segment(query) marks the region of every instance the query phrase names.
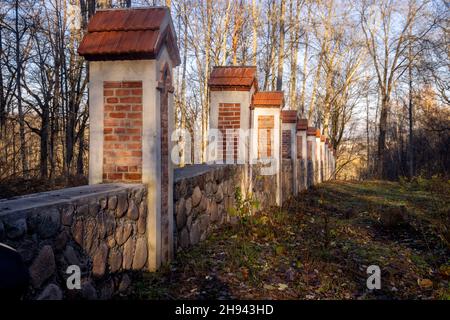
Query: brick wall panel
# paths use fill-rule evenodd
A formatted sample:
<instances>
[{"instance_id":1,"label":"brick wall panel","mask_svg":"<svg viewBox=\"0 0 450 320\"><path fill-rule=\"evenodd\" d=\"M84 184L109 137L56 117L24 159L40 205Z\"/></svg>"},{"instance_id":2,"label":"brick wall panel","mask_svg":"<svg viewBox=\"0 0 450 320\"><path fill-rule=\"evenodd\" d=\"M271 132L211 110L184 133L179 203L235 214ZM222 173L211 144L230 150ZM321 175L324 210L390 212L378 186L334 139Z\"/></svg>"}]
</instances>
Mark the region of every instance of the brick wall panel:
<instances>
[{"instance_id":1,"label":"brick wall panel","mask_svg":"<svg viewBox=\"0 0 450 320\"><path fill-rule=\"evenodd\" d=\"M106 81L104 85L104 145L103 168L103 176L104 182L115 182L120 181L137 182L141 182L142 176L142 81L136 81L112 82Z\"/></svg>"},{"instance_id":2,"label":"brick wall panel","mask_svg":"<svg viewBox=\"0 0 450 320\"><path fill-rule=\"evenodd\" d=\"M291 157L291 130L283 130L282 133L282 158L286 159L290 159Z\"/></svg>"},{"instance_id":3,"label":"brick wall panel","mask_svg":"<svg viewBox=\"0 0 450 320\"><path fill-rule=\"evenodd\" d=\"M238 155L239 136L237 132L230 133L233 135L227 138L227 130L238 130L240 127L240 112L241 108L239 103L220 103L219 106L218 124L218 128L221 132L222 136L218 143L218 148L219 154L222 154L223 160L230 158L237 159ZM231 139L231 146L227 146L228 140Z\"/></svg>"}]
</instances>

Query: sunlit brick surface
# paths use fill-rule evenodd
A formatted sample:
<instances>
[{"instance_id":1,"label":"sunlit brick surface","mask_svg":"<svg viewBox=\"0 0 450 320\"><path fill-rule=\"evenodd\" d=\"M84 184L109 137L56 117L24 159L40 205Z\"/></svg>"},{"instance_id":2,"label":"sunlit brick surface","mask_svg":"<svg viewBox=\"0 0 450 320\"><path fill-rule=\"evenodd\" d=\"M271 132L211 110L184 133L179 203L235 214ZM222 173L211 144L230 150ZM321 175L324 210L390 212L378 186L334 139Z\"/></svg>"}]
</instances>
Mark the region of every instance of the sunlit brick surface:
<instances>
[{"instance_id":1,"label":"sunlit brick surface","mask_svg":"<svg viewBox=\"0 0 450 320\"><path fill-rule=\"evenodd\" d=\"M142 81L112 82L104 82L104 143L103 166L103 182L109 182L120 181L141 182L142 174Z\"/></svg>"}]
</instances>

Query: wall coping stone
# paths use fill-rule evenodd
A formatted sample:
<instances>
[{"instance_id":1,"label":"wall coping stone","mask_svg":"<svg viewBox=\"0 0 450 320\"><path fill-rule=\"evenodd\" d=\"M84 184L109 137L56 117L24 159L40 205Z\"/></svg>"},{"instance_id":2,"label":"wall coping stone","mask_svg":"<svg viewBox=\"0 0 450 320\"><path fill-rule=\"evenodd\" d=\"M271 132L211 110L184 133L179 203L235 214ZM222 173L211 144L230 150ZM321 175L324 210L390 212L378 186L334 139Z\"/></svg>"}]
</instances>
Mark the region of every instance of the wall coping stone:
<instances>
[{"instance_id":1,"label":"wall coping stone","mask_svg":"<svg viewBox=\"0 0 450 320\"><path fill-rule=\"evenodd\" d=\"M119 191L135 188L143 187L143 184L135 184L115 183L113 184L104 184L88 185L44 192L32 194L6 199L0 199L0 217L8 215L12 213L33 209L50 206L64 204L68 202L75 202L78 200L85 200L87 196L90 197L98 197Z\"/></svg>"},{"instance_id":2,"label":"wall coping stone","mask_svg":"<svg viewBox=\"0 0 450 320\"><path fill-rule=\"evenodd\" d=\"M196 164L194 165L188 165L182 168L176 168L174 171L174 181L175 183L180 181L184 179L190 178L201 175L214 170L216 169L223 168L229 166L236 166L233 164Z\"/></svg>"}]
</instances>

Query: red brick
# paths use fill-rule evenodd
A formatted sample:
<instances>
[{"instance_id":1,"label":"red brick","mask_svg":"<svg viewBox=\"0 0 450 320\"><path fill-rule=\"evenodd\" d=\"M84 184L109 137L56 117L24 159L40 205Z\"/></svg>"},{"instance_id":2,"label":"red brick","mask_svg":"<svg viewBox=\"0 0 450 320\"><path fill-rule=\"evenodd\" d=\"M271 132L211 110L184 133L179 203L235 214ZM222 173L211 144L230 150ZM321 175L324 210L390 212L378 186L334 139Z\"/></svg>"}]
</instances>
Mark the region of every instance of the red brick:
<instances>
[{"instance_id":1,"label":"red brick","mask_svg":"<svg viewBox=\"0 0 450 320\"><path fill-rule=\"evenodd\" d=\"M122 180L123 178L123 174L121 173L107 173L107 178L113 180Z\"/></svg>"},{"instance_id":2,"label":"red brick","mask_svg":"<svg viewBox=\"0 0 450 320\"><path fill-rule=\"evenodd\" d=\"M105 100L104 131L104 137L103 178L105 182L124 181L140 181L142 177L142 139L141 135L142 121L142 82L127 81L129 82L105 82L104 85ZM136 105L131 105L128 103L140 103ZM117 90L110 90L113 88Z\"/></svg>"},{"instance_id":3,"label":"red brick","mask_svg":"<svg viewBox=\"0 0 450 320\"><path fill-rule=\"evenodd\" d=\"M135 121L131 121L131 126L134 127L142 127L142 121L133 120Z\"/></svg>"},{"instance_id":4,"label":"red brick","mask_svg":"<svg viewBox=\"0 0 450 320\"><path fill-rule=\"evenodd\" d=\"M126 128L126 133L129 134L139 134L141 133L141 129L139 128L128 128L127 130Z\"/></svg>"},{"instance_id":5,"label":"red brick","mask_svg":"<svg viewBox=\"0 0 450 320\"><path fill-rule=\"evenodd\" d=\"M122 82L115 82L105 81L104 84L104 88L121 88L122 86Z\"/></svg>"},{"instance_id":6,"label":"red brick","mask_svg":"<svg viewBox=\"0 0 450 320\"><path fill-rule=\"evenodd\" d=\"M128 172L129 167L127 166L117 166L116 170L118 171L116 172Z\"/></svg>"},{"instance_id":7,"label":"red brick","mask_svg":"<svg viewBox=\"0 0 450 320\"><path fill-rule=\"evenodd\" d=\"M129 111L131 110L131 106L129 105L116 105L115 108L116 111Z\"/></svg>"},{"instance_id":8,"label":"red brick","mask_svg":"<svg viewBox=\"0 0 450 320\"><path fill-rule=\"evenodd\" d=\"M142 102L142 98L140 97L124 97L120 98L120 103L136 103L141 104Z\"/></svg>"},{"instance_id":9,"label":"red brick","mask_svg":"<svg viewBox=\"0 0 450 320\"><path fill-rule=\"evenodd\" d=\"M116 90L115 91L115 95L119 97L122 96L129 96L131 94L131 90L123 89L118 89Z\"/></svg>"},{"instance_id":10,"label":"red brick","mask_svg":"<svg viewBox=\"0 0 450 320\"><path fill-rule=\"evenodd\" d=\"M112 113L109 113L109 117L114 118L121 119L126 117L126 113L122 113L118 112L119 113L114 112L110 112Z\"/></svg>"},{"instance_id":11,"label":"red brick","mask_svg":"<svg viewBox=\"0 0 450 320\"><path fill-rule=\"evenodd\" d=\"M126 129L122 128L114 128L114 134L124 134L126 131Z\"/></svg>"},{"instance_id":12,"label":"red brick","mask_svg":"<svg viewBox=\"0 0 450 320\"><path fill-rule=\"evenodd\" d=\"M141 113L127 113L127 118L132 119L141 119L142 116Z\"/></svg>"},{"instance_id":13,"label":"red brick","mask_svg":"<svg viewBox=\"0 0 450 320\"><path fill-rule=\"evenodd\" d=\"M116 119L108 119L106 116L104 122L104 127L115 127L120 126L120 121Z\"/></svg>"},{"instance_id":14,"label":"red brick","mask_svg":"<svg viewBox=\"0 0 450 320\"><path fill-rule=\"evenodd\" d=\"M117 141L118 139L118 137L113 135L108 135L104 137L104 141Z\"/></svg>"},{"instance_id":15,"label":"red brick","mask_svg":"<svg viewBox=\"0 0 450 320\"><path fill-rule=\"evenodd\" d=\"M118 101L119 101L117 97L108 97L106 100L106 102L111 104L118 103Z\"/></svg>"},{"instance_id":16,"label":"red brick","mask_svg":"<svg viewBox=\"0 0 450 320\"><path fill-rule=\"evenodd\" d=\"M124 173L124 176L125 180L134 180L138 181L141 180L142 176L141 173Z\"/></svg>"},{"instance_id":17,"label":"red brick","mask_svg":"<svg viewBox=\"0 0 450 320\"><path fill-rule=\"evenodd\" d=\"M140 150L142 147L140 143L130 143L127 145L127 149L130 150L136 150L136 149Z\"/></svg>"}]
</instances>

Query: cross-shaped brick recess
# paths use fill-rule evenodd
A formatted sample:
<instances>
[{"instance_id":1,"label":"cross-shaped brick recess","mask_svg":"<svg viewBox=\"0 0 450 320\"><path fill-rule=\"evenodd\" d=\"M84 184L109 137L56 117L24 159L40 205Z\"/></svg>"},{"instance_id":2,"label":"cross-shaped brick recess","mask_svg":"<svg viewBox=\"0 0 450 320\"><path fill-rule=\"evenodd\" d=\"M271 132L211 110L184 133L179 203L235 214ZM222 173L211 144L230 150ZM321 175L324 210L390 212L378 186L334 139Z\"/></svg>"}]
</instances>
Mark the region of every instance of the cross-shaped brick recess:
<instances>
[{"instance_id":1,"label":"cross-shaped brick recess","mask_svg":"<svg viewBox=\"0 0 450 320\"><path fill-rule=\"evenodd\" d=\"M142 81L128 81L116 82L104 81L104 142L103 165L103 182L141 182L142 178Z\"/></svg>"}]
</instances>

